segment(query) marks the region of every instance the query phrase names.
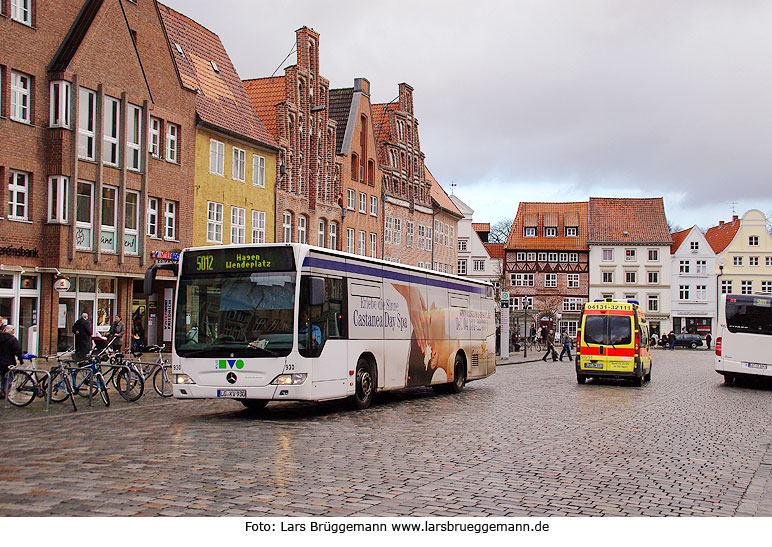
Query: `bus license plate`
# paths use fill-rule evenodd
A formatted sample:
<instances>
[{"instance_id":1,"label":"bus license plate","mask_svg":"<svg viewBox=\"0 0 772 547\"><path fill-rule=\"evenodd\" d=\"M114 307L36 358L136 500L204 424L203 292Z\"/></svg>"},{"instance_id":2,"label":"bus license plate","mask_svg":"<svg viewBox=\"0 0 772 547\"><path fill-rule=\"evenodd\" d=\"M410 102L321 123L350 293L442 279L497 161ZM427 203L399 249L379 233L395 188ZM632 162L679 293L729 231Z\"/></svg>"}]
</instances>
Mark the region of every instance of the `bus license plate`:
<instances>
[{"instance_id":1,"label":"bus license plate","mask_svg":"<svg viewBox=\"0 0 772 547\"><path fill-rule=\"evenodd\" d=\"M241 390L236 389L232 390L217 390L217 398L227 398L246 399L246 390Z\"/></svg>"},{"instance_id":2,"label":"bus license plate","mask_svg":"<svg viewBox=\"0 0 772 547\"><path fill-rule=\"evenodd\" d=\"M760 369L764 370L768 368L769 367L765 364L755 363L747 363L747 366L750 368Z\"/></svg>"},{"instance_id":3,"label":"bus license plate","mask_svg":"<svg viewBox=\"0 0 772 547\"><path fill-rule=\"evenodd\" d=\"M588 362L584 364L585 369L586 368L595 369L603 369L604 366L603 363L597 362Z\"/></svg>"}]
</instances>

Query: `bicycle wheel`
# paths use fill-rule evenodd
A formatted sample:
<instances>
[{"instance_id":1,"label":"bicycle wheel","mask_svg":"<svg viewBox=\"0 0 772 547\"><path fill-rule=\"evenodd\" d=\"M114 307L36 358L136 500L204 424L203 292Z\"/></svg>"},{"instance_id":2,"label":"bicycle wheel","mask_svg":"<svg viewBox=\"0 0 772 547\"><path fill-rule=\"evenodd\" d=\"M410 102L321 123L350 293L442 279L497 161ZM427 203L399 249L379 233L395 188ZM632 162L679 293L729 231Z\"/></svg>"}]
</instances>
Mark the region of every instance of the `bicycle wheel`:
<instances>
[{"instance_id":1,"label":"bicycle wheel","mask_svg":"<svg viewBox=\"0 0 772 547\"><path fill-rule=\"evenodd\" d=\"M65 401L69 395L66 379L66 374L65 376L58 370L51 373L51 401L58 403Z\"/></svg>"},{"instance_id":2,"label":"bicycle wheel","mask_svg":"<svg viewBox=\"0 0 772 547\"><path fill-rule=\"evenodd\" d=\"M134 370L126 368L119 371L116 375L116 388L119 394L128 402L135 402L141 397L144 391L144 382L142 376Z\"/></svg>"},{"instance_id":3,"label":"bicycle wheel","mask_svg":"<svg viewBox=\"0 0 772 547\"><path fill-rule=\"evenodd\" d=\"M173 390L170 375L170 367L162 367L164 366L158 368L153 376L153 387L160 397L171 397L173 394Z\"/></svg>"},{"instance_id":4,"label":"bicycle wheel","mask_svg":"<svg viewBox=\"0 0 772 547\"><path fill-rule=\"evenodd\" d=\"M100 396L105 406L108 407L110 406L110 400L106 385L103 377L100 373L96 377L96 384L99 391Z\"/></svg>"},{"instance_id":5,"label":"bicycle wheel","mask_svg":"<svg viewBox=\"0 0 772 547\"><path fill-rule=\"evenodd\" d=\"M85 398L89 398L89 389L92 382L92 376L93 372L89 369L78 369L72 373L74 392ZM92 396L95 395L95 391L92 391Z\"/></svg>"},{"instance_id":6,"label":"bicycle wheel","mask_svg":"<svg viewBox=\"0 0 772 547\"><path fill-rule=\"evenodd\" d=\"M13 406L22 407L29 405L36 397L36 386L33 377L28 373L24 371L15 371L11 370L7 373L10 377L7 395L8 400Z\"/></svg>"}]
</instances>

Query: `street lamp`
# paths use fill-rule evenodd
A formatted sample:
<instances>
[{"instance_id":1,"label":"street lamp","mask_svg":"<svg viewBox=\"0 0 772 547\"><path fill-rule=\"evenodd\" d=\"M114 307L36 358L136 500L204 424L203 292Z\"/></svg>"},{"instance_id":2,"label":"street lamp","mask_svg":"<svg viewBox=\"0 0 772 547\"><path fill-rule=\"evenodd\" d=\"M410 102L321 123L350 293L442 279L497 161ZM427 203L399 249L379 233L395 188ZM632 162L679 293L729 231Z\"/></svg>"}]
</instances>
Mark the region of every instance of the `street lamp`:
<instances>
[{"instance_id":1,"label":"street lamp","mask_svg":"<svg viewBox=\"0 0 772 547\"><path fill-rule=\"evenodd\" d=\"M720 283L723 272L724 267L727 263L726 257L721 257L718 261L719 273L717 277L716 288L717 288L716 295L716 313L711 330L713 333L715 339L715 324L718 320L719 315L720 291Z\"/></svg>"}]
</instances>

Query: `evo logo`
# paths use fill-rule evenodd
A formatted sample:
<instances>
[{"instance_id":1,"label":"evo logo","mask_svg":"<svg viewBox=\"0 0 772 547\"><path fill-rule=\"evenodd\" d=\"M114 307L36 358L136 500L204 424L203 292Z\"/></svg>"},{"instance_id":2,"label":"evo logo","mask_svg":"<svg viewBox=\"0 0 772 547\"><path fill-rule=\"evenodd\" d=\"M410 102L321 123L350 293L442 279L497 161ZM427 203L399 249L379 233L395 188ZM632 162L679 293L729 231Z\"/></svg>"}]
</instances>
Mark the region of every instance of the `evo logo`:
<instances>
[{"instance_id":1,"label":"evo logo","mask_svg":"<svg viewBox=\"0 0 772 547\"><path fill-rule=\"evenodd\" d=\"M217 369L233 369L234 367L237 369L241 369L245 366L243 360L226 359L222 359L218 361Z\"/></svg>"}]
</instances>

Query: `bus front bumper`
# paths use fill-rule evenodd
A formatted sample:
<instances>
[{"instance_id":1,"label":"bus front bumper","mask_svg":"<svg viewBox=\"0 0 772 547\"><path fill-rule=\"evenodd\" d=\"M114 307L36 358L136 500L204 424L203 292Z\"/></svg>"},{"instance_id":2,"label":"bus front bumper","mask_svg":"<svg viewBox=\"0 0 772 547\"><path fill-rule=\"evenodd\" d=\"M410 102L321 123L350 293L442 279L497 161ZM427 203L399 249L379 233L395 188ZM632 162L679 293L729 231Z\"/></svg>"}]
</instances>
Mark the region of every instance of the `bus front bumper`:
<instances>
[{"instance_id":1,"label":"bus front bumper","mask_svg":"<svg viewBox=\"0 0 772 547\"><path fill-rule=\"evenodd\" d=\"M196 384L174 384L173 389L174 397L180 399L226 399L273 400L314 400L311 382L300 385L271 385L260 387L228 386L204 386Z\"/></svg>"}]
</instances>

